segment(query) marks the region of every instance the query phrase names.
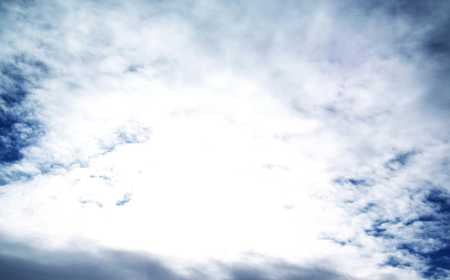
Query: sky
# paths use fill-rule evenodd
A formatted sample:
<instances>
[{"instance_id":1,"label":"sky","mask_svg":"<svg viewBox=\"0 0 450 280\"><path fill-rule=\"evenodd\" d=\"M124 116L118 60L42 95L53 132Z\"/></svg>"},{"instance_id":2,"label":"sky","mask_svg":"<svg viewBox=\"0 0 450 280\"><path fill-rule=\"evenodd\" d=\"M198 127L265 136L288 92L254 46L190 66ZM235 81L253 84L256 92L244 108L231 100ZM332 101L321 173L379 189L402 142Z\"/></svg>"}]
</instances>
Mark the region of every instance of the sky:
<instances>
[{"instance_id":1,"label":"sky","mask_svg":"<svg viewBox=\"0 0 450 280\"><path fill-rule=\"evenodd\" d=\"M227 280L450 279L450 3L443 1L349 1L300 1L250 0L244 1L76 0L6 0L0 2L0 279L166 280L209 279Z\"/></svg>"}]
</instances>

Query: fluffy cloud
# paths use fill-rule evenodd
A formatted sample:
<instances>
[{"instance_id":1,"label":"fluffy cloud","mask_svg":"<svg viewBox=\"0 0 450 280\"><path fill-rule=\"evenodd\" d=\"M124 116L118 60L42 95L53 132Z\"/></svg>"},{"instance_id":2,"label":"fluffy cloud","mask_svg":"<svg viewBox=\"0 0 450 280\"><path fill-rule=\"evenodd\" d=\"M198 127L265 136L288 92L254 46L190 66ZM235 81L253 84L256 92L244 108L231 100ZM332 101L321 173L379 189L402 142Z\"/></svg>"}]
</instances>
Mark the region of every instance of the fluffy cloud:
<instances>
[{"instance_id":1,"label":"fluffy cloud","mask_svg":"<svg viewBox=\"0 0 450 280\"><path fill-rule=\"evenodd\" d=\"M1 72L0 161L1 204L0 227L3 233L36 245L42 255L54 250L82 258L73 243L82 240L113 250L139 251L159 257L178 267L202 265L215 272L213 262L241 264L235 269L218 270L215 279L270 279L274 278L339 279L340 275L357 279L411 279L448 277L448 239L443 233L449 230L448 139L448 48L445 39L448 5L407 2L359 4L350 1L288 2L192 2L176 1L171 3L139 1L124 3L118 1L94 2L58 1L41 3L23 2L1 4L2 28ZM65 276L70 257L61 261L62 271L52 272L56 264L42 264L30 259L7 262ZM282 260L272 267L279 277L244 261L252 254ZM164 269L161 280L179 277L170 268ZM116 271L108 266L94 273L110 275Z\"/></svg>"}]
</instances>

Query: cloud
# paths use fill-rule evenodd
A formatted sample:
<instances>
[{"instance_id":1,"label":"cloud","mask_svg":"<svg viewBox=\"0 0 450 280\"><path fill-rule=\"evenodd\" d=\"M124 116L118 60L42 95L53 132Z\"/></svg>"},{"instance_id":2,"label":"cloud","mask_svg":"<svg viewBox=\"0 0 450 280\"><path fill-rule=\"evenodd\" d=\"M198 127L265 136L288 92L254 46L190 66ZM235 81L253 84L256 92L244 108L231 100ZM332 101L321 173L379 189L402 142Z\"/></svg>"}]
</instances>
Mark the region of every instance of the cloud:
<instances>
[{"instance_id":1,"label":"cloud","mask_svg":"<svg viewBox=\"0 0 450 280\"><path fill-rule=\"evenodd\" d=\"M287 264L281 264L279 263L274 265L269 264L264 265L263 264L264 268L252 267L253 266L243 265L233 266L230 270L231 275L230 279L243 280L254 280L258 279L262 280L269 279L306 279L304 280L313 279L322 279L326 280L337 279L352 279L345 276L340 275L334 272L325 269L312 267L313 268L302 268Z\"/></svg>"},{"instance_id":2,"label":"cloud","mask_svg":"<svg viewBox=\"0 0 450 280\"><path fill-rule=\"evenodd\" d=\"M440 278L448 274L448 239L440 233L448 230L449 159L448 76L448 49L446 45L449 4L418 1L372 2L296 1L197 2L99 1L15 2L1 3L1 25L9 28L0 30L0 68L0 192L0 226L5 234L24 237L38 236L46 246L64 251L63 264L44 264L27 259L4 260L35 271L43 269L66 274L72 257L82 259L83 252L62 250L72 240L88 240L106 248L101 258L87 254L86 258L104 264L105 270L80 263L100 276L122 273L105 262L127 264L137 249L160 257L201 263L213 259L238 266L222 268L237 279L312 278L339 279L340 275L365 279L400 279ZM282 260L266 268L239 262L248 252ZM155 263L163 277L182 277L169 269ZM328 269L312 268L318 260L329 263Z\"/></svg>"},{"instance_id":3,"label":"cloud","mask_svg":"<svg viewBox=\"0 0 450 280\"><path fill-rule=\"evenodd\" d=\"M77 249L68 251L57 251L37 249L30 246L2 239L2 252L0 256L0 277L13 280L26 279L90 279L94 280L109 279L159 279L163 280L176 279L186 279L164 265L159 261L143 255L118 251L96 248L94 252L81 249Z\"/></svg>"},{"instance_id":4,"label":"cloud","mask_svg":"<svg viewBox=\"0 0 450 280\"><path fill-rule=\"evenodd\" d=\"M325 279L329 280L342 279L350 279L319 266L303 267L290 264L267 260L256 264L226 264L222 263L209 267L199 266L181 270L167 264L162 260L144 254L87 246L78 245L77 249L63 250L53 250L38 248L2 237L1 243L2 249L0 256L0 277L13 280L30 279L82 279L92 280L115 279L153 279L157 280L184 279L218 279L239 280L262 279ZM214 275L208 275L208 271L215 271Z\"/></svg>"}]
</instances>

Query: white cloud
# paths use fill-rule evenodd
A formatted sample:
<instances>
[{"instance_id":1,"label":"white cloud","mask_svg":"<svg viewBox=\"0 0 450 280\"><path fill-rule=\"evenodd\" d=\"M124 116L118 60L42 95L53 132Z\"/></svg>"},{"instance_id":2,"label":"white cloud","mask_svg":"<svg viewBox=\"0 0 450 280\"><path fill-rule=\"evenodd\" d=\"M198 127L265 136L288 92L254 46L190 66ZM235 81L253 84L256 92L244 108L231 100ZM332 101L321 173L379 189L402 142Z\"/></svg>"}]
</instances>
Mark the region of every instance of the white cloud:
<instances>
[{"instance_id":1,"label":"white cloud","mask_svg":"<svg viewBox=\"0 0 450 280\"><path fill-rule=\"evenodd\" d=\"M3 12L11 31L1 33L2 39L12 43L1 52L1 60L8 61L12 55L24 55L46 64L51 71L42 75L22 106L33 107L33 118L44 126L43 133L36 142L22 150L24 158L16 163L2 166L2 173L9 183L1 189L0 229L6 233L24 238L39 238L45 247L70 247L73 241L86 239L111 248L142 251L182 262L237 261L249 254L259 254L305 265L322 261L329 267L349 276L364 279L418 279L427 265L426 259L399 248L406 243L425 248L442 247L442 239L435 236L427 240L419 218L430 212L430 204L425 201L430 192L438 187L447 191L448 124L423 104L428 87L420 77L422 53L417 48L423 35L405 16L391 17L379 9L366 18L367 8L324 1L319 4L263 2L194 4L179 3L167 4L142 2L101 4L64 1L31 6L9 4ZM393 257L408 265L384 265ZM24 76L32 65L25 64Z\"/></svg>"}]
</instances>

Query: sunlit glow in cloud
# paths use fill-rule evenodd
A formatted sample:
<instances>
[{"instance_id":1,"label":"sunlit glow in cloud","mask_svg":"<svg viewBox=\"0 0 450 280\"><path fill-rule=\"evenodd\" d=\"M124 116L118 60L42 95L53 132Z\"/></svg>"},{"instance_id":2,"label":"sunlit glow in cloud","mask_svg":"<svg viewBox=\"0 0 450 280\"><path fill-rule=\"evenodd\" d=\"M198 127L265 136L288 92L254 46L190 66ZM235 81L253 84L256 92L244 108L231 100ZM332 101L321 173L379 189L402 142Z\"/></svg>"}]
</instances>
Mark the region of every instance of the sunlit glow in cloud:
<instances>
[{"instance_id":1,"label":"sunlit glow in cloud","mask_svg":"<svg viewBox=\"0 0 450 280\"><path fill-rule=\"evenodd\" d=\"M446 234L450 228L449 142L448 79L450 49L439 36L450 21L445 13L450 5L409 3L359 3L348 1L227 2L91 1L19 1L0 4L0 245L0 277L22 276L1 266L45 273L48 279L319 279L443 279L449 275L450 241ZM87 274L69 274L72 259Z\"/></svg>"}]
</instances>

